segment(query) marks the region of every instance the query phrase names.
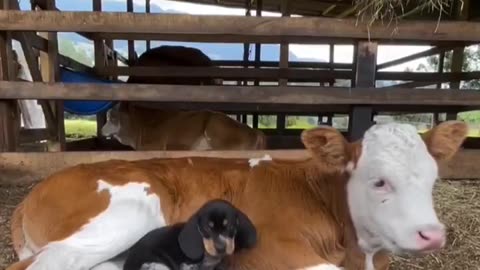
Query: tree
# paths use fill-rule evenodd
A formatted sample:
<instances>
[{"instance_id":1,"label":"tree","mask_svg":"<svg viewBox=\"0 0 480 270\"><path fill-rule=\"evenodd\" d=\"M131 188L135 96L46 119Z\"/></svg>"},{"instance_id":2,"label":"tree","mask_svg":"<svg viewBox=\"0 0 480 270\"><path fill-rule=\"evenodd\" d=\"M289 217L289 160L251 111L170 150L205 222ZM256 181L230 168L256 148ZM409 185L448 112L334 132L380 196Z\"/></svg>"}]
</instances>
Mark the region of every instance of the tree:
<instances>
[{"instance_id":1,"label":"tree","mask_svg":"<svg viewBox=\"0 0 480 270\"><path fill-rule=\"evenodd\" d=\"M462 66L462 71L467 72L479 70L480 66L480 47L478 45L474 46L466 47L464 51L464 60ZM421 64L417 67L416 71L428 71L430 72L438 70L440 59L438 55L434 56L427 57L427 65ZM452 60L453 53L450 51L445 54L444 66L443 71L446 72L451 72ZM473 80L471 81L466 81L461 83L461 88L474 89L480 89L480 80Z\"/></svg>"}]
</instances>

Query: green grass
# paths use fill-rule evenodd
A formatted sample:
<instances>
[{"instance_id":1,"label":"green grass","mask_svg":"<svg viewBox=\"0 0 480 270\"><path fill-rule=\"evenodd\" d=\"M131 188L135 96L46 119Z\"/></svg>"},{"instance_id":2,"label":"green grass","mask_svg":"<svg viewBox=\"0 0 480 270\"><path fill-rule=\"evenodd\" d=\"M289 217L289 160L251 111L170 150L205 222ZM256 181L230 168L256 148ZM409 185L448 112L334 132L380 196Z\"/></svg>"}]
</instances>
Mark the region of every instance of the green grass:
<instances>
[{"instance_id":1,"label":"green grass","mask_svg":"<svg viewBox=\"0 0 480 270\"><path fill-rule=\"evenodd\" d=\"M73 140L89 138L96 136L97 130L96 122L91 120L83 120L79 119L77 120L65 120L66 136L68 140ZM475 112L470 114L466 113L459 118L461 118L471 123L474 122L474 124L470 126L469 137L480 137L480 121L478 123L476 120L480 113ZM313 127L315 127L302 119L301 120L297 120L295 125L291 125L286 128L290 129L307 129ZM275 124L267 127L259 123L259 129L270 129L275 128ZM420 130L419 133L425 132L427 130ZM479 121L480 117L478 117Z\"/></svg>"},{"instance_id":2,"label":"green grass","mask_svg":"<svg viewBox=\"0 0 480 270\"><path fill-rule=\"evenodd\" d=\"M83 139L88 138L95 137L97 132L97 125L95 121L78 119L76 120L65 120L65 128L66 138L70 140Z\"/></svg>"}]
</instances>

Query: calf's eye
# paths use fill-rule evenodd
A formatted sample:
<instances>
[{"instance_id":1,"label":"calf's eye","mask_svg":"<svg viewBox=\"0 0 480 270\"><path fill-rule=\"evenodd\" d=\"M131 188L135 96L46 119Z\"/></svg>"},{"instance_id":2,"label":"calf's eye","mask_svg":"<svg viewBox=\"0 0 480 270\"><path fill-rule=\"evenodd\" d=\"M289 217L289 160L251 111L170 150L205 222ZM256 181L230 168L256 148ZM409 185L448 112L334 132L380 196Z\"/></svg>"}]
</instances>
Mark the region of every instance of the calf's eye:
<instances>
[{"instance_id":1,"label":"calf's eye","mask_svg":"<svg viewBox=\"0 0 480 270\"><path fill-rule=\"evenodd\" d=\"M379 180L375 182L374 185L375 187L380 188L385 186L386 184L387 183L383 180Z\"/></svg>"}]
</instances>

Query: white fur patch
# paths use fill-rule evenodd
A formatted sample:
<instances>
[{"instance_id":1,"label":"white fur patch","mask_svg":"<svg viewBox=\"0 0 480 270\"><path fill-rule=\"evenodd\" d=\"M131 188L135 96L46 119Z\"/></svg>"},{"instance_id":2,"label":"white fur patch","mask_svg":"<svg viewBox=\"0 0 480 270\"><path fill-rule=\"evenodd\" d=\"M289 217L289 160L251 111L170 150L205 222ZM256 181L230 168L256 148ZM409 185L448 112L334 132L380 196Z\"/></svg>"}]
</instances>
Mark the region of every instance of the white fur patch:
<instances>
[{"instance_id":1,"label":"white fur patch","mask_svg":"<svg viewBox=\"0 0 480 270\"><path fill-rule=\"evenodd\" d=\"M433 186L438 176L438 166L428 150L424 142L412 125L396 123L374 125L366 132L362 141L362 152L347 184L348 202L353 223L355 227L360 246L364 252L369 252L384 249L394 252L413 251L417 248L417 232L443 226L439 221L432 203L432 192ZM366 261L367 270L372 270L372 266ZM376 187L377 182L380 186Z\"/></svg>"},{"instance_id":2,"label":"white fur patch","mask_svg":"<svg viewBox=\"0 0 480 270\"><path fill-rule=\"evenodd\" d=\"M163 264L157 263L144 263L140 269L141 270L170 270L170 268ZM181 269L183 269L182 267Z\"/></svg>"},{"instance_id":3,"label":"white fur patch","mask_svg":"<svg viewBox=\"0 0 480 270\"><path fill-rule=\"evenodd\" d=\"M208 140L208 139L203 136L202 136L193 144L192 149L192 150L201 151L211 150L212 148Z\"/></svg>"},{"instance_id":4,"label":"white fur patch","mask_svg":"<svg viewBox=\"0 0 480 270\"><path fill-rule=\"evenodd\" d=\"M130 182L121 186L115 186L103 180L98 180L98 192L108 191L110 195L110 203L104 211L93 218L78 231L67 238L59 241L52 242L41 249L33 264L29 266L26 270L79 270L90 269L95 266L102 267L113 267L111 263L101 264L127 250L148 232L156 228L167 225L160 207L160 198L155 194L148 194L149 183Z\"/></svg>"},{"instance_id":5,"label":"white fur patch","mask_svg":"<svg viewBox=\"0 0 480 270\"><path fill-rule=\"evenodd\" d=\"M18 255L20 261L28 258L32 256L33 254L34 256L34 252L26 246L22 248Z\"/></svg>"},{"instance_id":6,"label":"white fur patch","mask_svg":"<svg viewBox=\"0 0 480 270\"><path fill-rule=\"evenodd\" d=\"M343 268L335 266L336 265L330 264L322 264L318 265L309 267L303 268L303 270L342 270Z\"/></svg>"},{"instance_id":7,"label":"white fur patch","mask_svg":"<svg viewBox=\"0 0 480 270\"><path fill-rule=\"evenodd\" d=\"M266 154L267 155L263 155L265 156L261 158L253 158L248 160L250 161L248 161L251 168L255 167L256 166L262 161L271 161L272 159L270 155Z\"/></svg>"}]
</instances>

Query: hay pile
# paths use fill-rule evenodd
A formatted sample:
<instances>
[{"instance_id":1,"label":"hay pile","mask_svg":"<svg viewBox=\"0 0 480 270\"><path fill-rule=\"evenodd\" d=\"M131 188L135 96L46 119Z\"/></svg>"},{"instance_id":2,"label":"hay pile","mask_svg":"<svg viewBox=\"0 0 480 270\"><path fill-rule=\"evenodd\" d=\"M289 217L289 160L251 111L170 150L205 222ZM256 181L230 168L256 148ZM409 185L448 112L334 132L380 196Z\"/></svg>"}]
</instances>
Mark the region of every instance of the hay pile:
<instances>
[{"instance_id":1,"label":"hay pile","mask_svg":"<svg viewBox=\"0 0 480 270\"><path fill-rule=\"evenodd\" d=\"M437 184L435 191L436 206L441 220L447 224L449 233L448 246L443 252L422 258L403 258L397 257L393 259L391 270L414 270L418 269L429 270L480 270L480 180L475 181L442 181ZM16 260L11 247L9 224L9 219L14 208L31 188L33 184L21 185L9 185L0 183L0 269L5 269L12 261Z\"/></svg>"},{"instance_id":2,"label":"hay pile","mask_svg":"<svg viewBox=\"0 0 480 270\"><path fill-rule=\"evenodd\" d=\"M376 22L387 23L389 24L393 21L397 22L400 19L416 13L425 12L434 13L438 12L439 16L439 21L443 13L444 14L450 12L455 0L353 0L354 8L356 11L357 18L361 21L366 21L368 26L370 26ZM459 0L462 7L463 5L463 0Z\"/></svg>"}]
</instances>

